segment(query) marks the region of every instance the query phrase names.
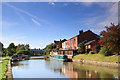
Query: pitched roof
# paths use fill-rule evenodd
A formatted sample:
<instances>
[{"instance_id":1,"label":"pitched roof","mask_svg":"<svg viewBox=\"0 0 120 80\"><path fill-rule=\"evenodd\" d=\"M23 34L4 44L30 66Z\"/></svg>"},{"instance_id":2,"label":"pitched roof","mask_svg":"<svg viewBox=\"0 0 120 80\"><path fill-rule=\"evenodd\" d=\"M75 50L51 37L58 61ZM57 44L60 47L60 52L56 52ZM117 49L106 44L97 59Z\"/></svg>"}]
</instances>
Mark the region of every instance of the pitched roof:
<instances>
[{"instance_id":1,"label":"pitched roof","mask_svg":"<svg viewBox=\"0 0 120 80\"><path fill-rule=\"evenodd\" d=\"M83 41L87 40L87 42L93 40L99 40L99 36L91 31L92 30L87 30L89 31L83 32L83 33L79 35L79 43L83 42Z\"/></svg>"}]
</instances>

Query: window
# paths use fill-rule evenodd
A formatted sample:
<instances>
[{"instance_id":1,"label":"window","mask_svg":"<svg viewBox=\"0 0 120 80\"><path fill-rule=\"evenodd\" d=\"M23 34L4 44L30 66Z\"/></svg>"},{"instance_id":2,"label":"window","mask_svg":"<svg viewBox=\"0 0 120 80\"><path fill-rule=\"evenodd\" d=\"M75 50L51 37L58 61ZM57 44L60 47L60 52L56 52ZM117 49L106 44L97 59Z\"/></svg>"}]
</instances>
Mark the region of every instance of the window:
<instances>
[{"instance_id":1,"label":"window","mask_svg":"<svg viewBox=\"0 0 120 80\"><path fill-rule=\"evenodd\" d=\"M88 45L89 50L91 47L91 45Z\"/></svg>"},{"instance_id":2,"label":"window","mask_svg":"<svg viewBox=\"0 0 120 80\"><path fill-rule=\"evenodd\" d=\"M74 44L76 42L75 38L74 40Z\"/></svg>"}]
</instances>

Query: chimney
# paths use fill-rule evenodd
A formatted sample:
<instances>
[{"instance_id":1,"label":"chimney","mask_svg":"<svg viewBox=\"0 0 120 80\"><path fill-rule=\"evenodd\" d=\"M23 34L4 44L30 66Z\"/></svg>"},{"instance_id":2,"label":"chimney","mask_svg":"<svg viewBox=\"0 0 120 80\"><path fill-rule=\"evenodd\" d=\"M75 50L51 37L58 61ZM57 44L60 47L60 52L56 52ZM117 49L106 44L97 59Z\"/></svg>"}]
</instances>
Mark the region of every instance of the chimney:
<instances>
[{"instance_id":1,"label":"chimney","mask_svg":"<svg viewBox=\"0 0 120 80\"><path fill-rule=\"evenodd\" d=\"M54 42L55 43L56 43L55 39Z\"/></svg>"},{"instance_id":2,"label":"chimney","mask_svg":"<svg viewBox=\"0 0 120 80\"><path fill-rule=\"evenodd\" d=\"M83 30L79 30L79 35L83 33Z\"/></svg>"}]
</instances>

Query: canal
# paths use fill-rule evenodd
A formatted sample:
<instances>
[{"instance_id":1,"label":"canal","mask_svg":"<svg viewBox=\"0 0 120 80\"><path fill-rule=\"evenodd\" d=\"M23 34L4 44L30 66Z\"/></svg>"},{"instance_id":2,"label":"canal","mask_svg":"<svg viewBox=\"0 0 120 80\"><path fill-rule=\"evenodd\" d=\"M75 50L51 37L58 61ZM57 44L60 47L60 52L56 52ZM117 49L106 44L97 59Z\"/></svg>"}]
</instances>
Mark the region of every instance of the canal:
<instances>
[{"instance_id":1,"label":"canal","mask_svg":"<svg viewBox=\"0 0 120 80\"><path fill-rule=\"evenodd\" d=\"M111 69L99 67L87 65L82 64L78 64L74 62L68 62L52 61L54 60L48 61L43 60L45 59L41 59L38 57L32 57L28 60L24 60L19 62L13 63L12 68L13 78L109 78L118 79L118 69Z\"/></svg>"}]
</instances>

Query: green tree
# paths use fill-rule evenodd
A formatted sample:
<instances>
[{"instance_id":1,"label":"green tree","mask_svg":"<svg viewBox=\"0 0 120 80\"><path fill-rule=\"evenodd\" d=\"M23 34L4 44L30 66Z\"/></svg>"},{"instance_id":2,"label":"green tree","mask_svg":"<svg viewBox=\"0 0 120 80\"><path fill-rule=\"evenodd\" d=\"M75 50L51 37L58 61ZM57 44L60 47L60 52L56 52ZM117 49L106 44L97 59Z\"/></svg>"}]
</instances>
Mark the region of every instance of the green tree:
<instances>
[{"instance_id":1,"label":"green tree","mask_svg":"<svg viewBox=\"0 0 120 80\"><path fill-rule=\"evenodd\" d=\"M16 52L20 50L26 50L28 46L24 47L26 46L23 44L18 44L17 49L16 47Z\"/></svg>"},{"instance_id":2,"label":"green tree","mask_svg":"<svg viewBox=\"0 0 120 80\"><path fill-rule=\"evenodd\" d=\"M78 46L78 51L76 52L81 53L85 53L85 46L83 42L81 43L79 43Z\"/></svg>"},{"instance_id":3,"label":"green tree","mask_svg":"<svg viewBox=\"0 0 120 80\"><path fill-rule=\"evenodd\" d=\"M2 56L7 56L7 53L6 48L3 48L2 52Z\"/></svg>"},{"instance_id":4,"label":"green tree","mask_svg":"<svg viewBox=\"0 0 120 80\"><path fill-rule=\"evenodd\" d=\"M2 56L3 52L3 45L0 41L0 56Z\"/></svg>"},{"instance_id":5,"label":"green tree","mask_svg":"<svg viewBox=\"0 0 120 80\"><path fill-rule=\"evenodd\" d=\"M16 45L15 47L14 43L10 43L10 44L7 48L7 54L10 56L16 53Z\"/></svg>"},{"instance_id":6,"label":"green tree","mask_svg":"<svg viewBox=\"0 0 120 80\"><path fill-rule=\"evenodd\" d=\"M29 44L26 44L25 46L25 50L30 50L30 48Z\"/></svg>"},{"instance_id":7,"label":"green tree","mask_svg":"<svg viewBox=\"0 0 120 80\"><path fill-rule=\"evenodd\" d=\"M31 53L27 50L20 50L16 52L18 53L16 54L20 54L29 55Z\"/></svg>"},{"instance_id":8,"label":"green tree","mask_svg":"<svg viewBox=\"0 0 120 80\"><path fill-rule=\"evenodd\" d=\"M45 51L44 54L47 55L53 50L59 50L56 48L56 44L52 43L50 44L45 47Z\"/></svg>"},{"instance_id":9,"label":"green tree","mask_svg":"<svg viewBox=\"0 0 120 80\"><path fill-rule=\"evenodd\" d=\"M24 45L26 44L18 44L17 48L16 49L17 54L19 53L23 53L23 54L27 55L31 54L29 52L30 48L29 44Z\"/></svg>"}]
</instances>

